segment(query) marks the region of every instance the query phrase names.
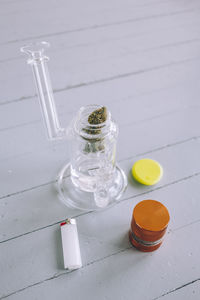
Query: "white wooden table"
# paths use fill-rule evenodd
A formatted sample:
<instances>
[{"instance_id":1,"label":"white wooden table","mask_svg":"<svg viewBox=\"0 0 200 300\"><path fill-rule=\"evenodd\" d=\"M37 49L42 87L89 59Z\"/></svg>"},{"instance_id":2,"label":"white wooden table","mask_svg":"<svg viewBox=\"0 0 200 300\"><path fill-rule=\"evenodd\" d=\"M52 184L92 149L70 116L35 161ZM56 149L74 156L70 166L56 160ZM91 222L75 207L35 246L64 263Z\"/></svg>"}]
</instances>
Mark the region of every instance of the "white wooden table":
<instances>
[{"instance_id":1,"label":"white wooden table","mask_svg":"<svg viewBox=\"0 0 200 300\"><path fill-rule=\"evenodd\" d=\"M200 199L199 195L200 171L200 0L73 0L33 0L0 0L0 180L0 299L18 300L45 299L139 300L148 299L200 299ZM65 207L57 198L55 188L55 178L58 171L69 158L67 143L63 141L50 143L46 139L30 68L26 63L26 58L20 53L19 47L33 40L48 40L52 46L49 52L51 60L49 65L60 119L63 126L67 125L72 115L81 106L92 103L103 104L109 108L121 128L118 146L118 160L128 176L129 182L126 192L118 205L102 213L86 213ZM133 208L139 201L150 198L158 200L165 204L170 211L171 219L168 232L160 249L151 253L142 253L131 247L127 236ZM83 269L71 272L63 270L63 263L59 223L67 217L77 217L83 264ZM164 167L164 177L157 186L147 187L135 183L130 175L130 169L135 160L146 157L158 160Z\"/></svg>"}]
</instances>

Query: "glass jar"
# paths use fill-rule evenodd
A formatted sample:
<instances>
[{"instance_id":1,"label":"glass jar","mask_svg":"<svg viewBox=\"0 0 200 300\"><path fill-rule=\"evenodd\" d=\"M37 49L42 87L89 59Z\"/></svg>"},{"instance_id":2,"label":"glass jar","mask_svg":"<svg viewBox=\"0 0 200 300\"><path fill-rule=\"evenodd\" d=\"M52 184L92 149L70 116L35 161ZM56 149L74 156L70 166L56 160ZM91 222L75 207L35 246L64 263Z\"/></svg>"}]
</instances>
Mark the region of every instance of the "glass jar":
<instances>
[{"instance_id":1,"label":"glass jar","mask_svg":"<svg viewBox=\"0 0 200 300\"><path fill-rule=\"evenodd\" d=\"M94 111L102 108L103 107L89 105L91 106L82 107L79 111L72 125L72 130L73 132L70 144L71 168L71 179L75 186L86 192L95 192L99 185L105 186L106 185L111 185L113 181L113 174L116 166L115 161L116 145L118 133L118 128L115 122L111 118L110 112L107 112L107 120L100 124L90 124L88 121L88 116Z\"/></svg>"},{"instance_id":2,"label":"glass jar","mask_svg":"<svg viewBox=\"0 0 200 300\"><path fill-rule=\"evenodd\" d=\"M120 198L127 184L126 177L121 169L116 164L116 146L118 134L118 126L113 120L109 111L104 107L96 105L88 105L90 106L81 107L68 129L70 154L70 164L66 166L64 170L61 171L59 183L61 184L60 193L63 199L70 198L71 205L82 209L90 209L95 210L104 208L113 204ZM98 124L90 123L89 119L92 113L105 109L106 117L104 121ZM68 178L65 171L69 169Z\"/></svg>"}]
</instances>

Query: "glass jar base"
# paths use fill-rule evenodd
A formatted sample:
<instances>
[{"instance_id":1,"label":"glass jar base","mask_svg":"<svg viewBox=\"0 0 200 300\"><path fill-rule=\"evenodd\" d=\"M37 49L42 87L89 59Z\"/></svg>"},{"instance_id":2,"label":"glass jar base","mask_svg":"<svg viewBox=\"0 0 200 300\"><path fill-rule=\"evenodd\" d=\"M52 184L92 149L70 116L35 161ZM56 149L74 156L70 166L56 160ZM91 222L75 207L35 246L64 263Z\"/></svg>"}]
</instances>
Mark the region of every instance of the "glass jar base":
<instances>
[{"instance_id":1,"label":"glass jar base","mask_svg":"<svg viewBox=\"0 0 200 300\"><path fill-rule=\"evenodd\" d=\"M99 198L95 196L95 193L90 192L86 192L81 190L73 184L70 174L70 163L66 164L61 170L58 175L57 182L57 188L60 199L66 206L76 208L87 211L101 210L106 209L117 203L126 188L127 184L127 180L126 176L123 171L119 166L116 166L116 169L112 186L108 189L107 194L105 201L101 197L99 202Z\"/></svg>"}]
</instances>

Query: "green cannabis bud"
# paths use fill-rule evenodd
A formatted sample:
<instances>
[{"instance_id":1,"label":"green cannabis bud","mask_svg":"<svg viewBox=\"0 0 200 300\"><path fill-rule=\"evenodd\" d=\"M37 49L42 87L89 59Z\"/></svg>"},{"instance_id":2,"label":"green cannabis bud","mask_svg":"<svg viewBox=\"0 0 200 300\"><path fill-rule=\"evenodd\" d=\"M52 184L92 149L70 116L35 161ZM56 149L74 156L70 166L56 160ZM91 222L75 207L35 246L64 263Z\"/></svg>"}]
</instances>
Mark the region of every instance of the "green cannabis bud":
<instances>
[{"instance_id":1,"label":"green cannabis bud","mask_svg":"<svg viewBox=\"0 0 200 300\"><path fill-rule=\"evenodd\" d=\"M88 122L93 125L97 125L105 122L107 118L107 111L106 107L102 107L102 108L96 110L90 114L88 118Z\"/></svg>"},{"instance_id":2,"label":"green cannabis bud","mask_svg":"<svg viewBox=\"0 0 200 300\"><path fill-rule=\"evenodd\" d=\"M107 111L106 107L102 107L92 112L88 117L88 123L92 125L99 125L100 124L104 123L107 119ZM85 146L85 152L88 153L93 153L95 152L104 150L104 147L103 142L101 138L95 138L95 137L92 139L87 139L87 142ZM92 127L89 129L84 129L85 132L92 135L97 135L101 133L101 129L96 128L95 126L94 127L90 126Z\"/></svg>"}]
</instances>

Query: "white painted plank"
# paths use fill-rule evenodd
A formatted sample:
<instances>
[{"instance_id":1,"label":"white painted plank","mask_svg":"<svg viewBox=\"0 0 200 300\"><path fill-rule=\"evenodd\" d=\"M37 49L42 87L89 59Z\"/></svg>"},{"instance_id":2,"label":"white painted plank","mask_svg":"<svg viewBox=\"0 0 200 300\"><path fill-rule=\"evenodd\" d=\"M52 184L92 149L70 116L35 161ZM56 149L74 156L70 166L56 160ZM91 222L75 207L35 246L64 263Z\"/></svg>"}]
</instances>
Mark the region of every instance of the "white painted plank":
<instances>
[{"instance_id":1,"label":"white painted plank","mask_svg":"<svg viewBox=\"0 0 200 300\"><path fill-rule=\"evenodd\" d=\"M60 221L67 217L79 215L80 211L70 209L62 204L57 197L55 184L52 183L32 190L23 192L0 200L0 225L1 229L0 236L0 242L1 242L38 229ZM199 141L191 141L186 143L163 149L147 155L147 156L157 160L163 165L164 171L164 176L160 183L152 187L143 186L134 182L130 173L131 166L136 160L144 156L132 158L121 163L121 165L128 176L129 184L125 193L122 198L122 200L132 198L152 190L155 190L154 195L156 195L156 190L161 188L182 180L200 172L200 164L198 159L200 143ZM194 183L191 188L187 188L184 192L184 199L190 198L190 207L187 209L188 203L186 200L182 204L182 208L180 217L180 221L176 220L176 225L180 228L181 216L182 214L186 222L189 223L192 216L198 219L199 211L194 209L198 198L198 190L194 189L199 179L199 176L194 179ZM161 201L166 202L168 198L174 198L172 194L168 195L167 191L162 197ZM171 200L174 201L178 201L179 197L181 197L183 190L180 190L181 195L177 192L177 200ZM192 153L192 159L187 153ZM145 195L140 197L140 199L143 197L149 197ZM184 165L183 169L179 168Z\"/></svg>"},{"instance_id":2,"label":"white painted plank","mask_svg":"<svg viewBox=\"0 0 200 300\"><path fill-rule=\"evenodd\" d=\"M0 229L0 298L24 288L20 293L13 294L9 299L52 299L69 297L75 299L133 299L133 295L138 299L168 298L176 299L195 296L192 282L200 278L199 269L198 241L195 233L199 231L200 222L198 192L200 174L199 151L200 144L199 133L199 68L200 61L199 0L163 0L87 1L48 1L0 0L0 85L1 89L0 128L0 181ZM44 131L41 123L37 100L33 97L35 93L31 73L18 51L22 43L39 36L50 39L54 47L50 50L52 77L62 124L67 124L70 117L80 106L94 102L107 105L120 125L120 134L118 152L118 158L129 177L129 186L123 197L123 201L112 209L100 214L92 213L78 217L78 221L84 265L82 270L63 275L59 228L57 223L66 217L80 215L79 211L66 208L57 200L53 181L58 170L68 158L67 142L49 143L44 139ZM127 237L133 205L145 198L153 198L162 201L169 208L171 216L170 230L162 247L156 253L147 254L125 249L130 246ZM156 187L145 187L135 183L129 173L132 163L143 153L161 162L164 168L164 178ZM195 282L195 293L199 292L198 281ZM84 87L74 88L85 83Z\"/></svg>"},{"instance_id":3,"label":"white painted plank","mask_svg":"<svg viewBox=\"0 0 200 300\"><path fill-rule=\"evenodd\" d=\"M198 101L197 96L194 100L194 104L186 104L185 107L180 107L179 100L175 100L174 104L172 103L170 108L170 100L168 109L164 108L167 106L160 104L160 110L159 108L157 113L155 107L146 111L150 114L145 117L145 108L144 111L144 116L142 107L138 103L139 99L132 99L123 100L117 105L113 107L112 113L114 118L119 121L120 131L119 141L127 139L126 145L130 148L127 150L133 150L131 145L132 141L129 141L125 133L132 132L134 140L137 132L142 134L145 129L149 128L150 134L148 138L152 140L149 144L149 148L161 146L163 145L162 139L167 143L173 143L176 139L181 140L189 137L199 135L198 127L197 129L195 125L199 123L198 113L199 115L200 106L195 104L195 100ZM0 154L2 159L15 155L19 155L24 152L34 152L36 148L44 151L46 147L51 148L51 143L45 140L45 129L41 121L36 123L23 124L23 126L11 128L8 130L0 131L0 138L4 141L4 145L0 148ZM170 123L175 124L177 119L179 122L176 127L177 131L173 132L166 140L166 135L156 140L153 138L159 129L157 128L158 124L162 127L168 125L170 130ZM119 142L119 147L120 158L126 158L126 149L122 148L121 142ZM66 124L66 117L71 122L72 114L67 113L66 115L62 115L61 120L65 120ZM150 94L148 99L146 97L146 104L151 106ZM140 112L136 118L135 106ZM186 102L190 103L190 98L186 96ZM164 97L167 101L167 97L171 95L167 93ZM145 101L141 103L145 106ZM193 125L188 128L188 124ZM159 99L159 93L156 98ZM155 97L153 93L151 97ZM66 144L70 142L67 140Z\"/></svg>"},{"instance_id":4,"label":"white painted plank","mask_svg":"<svg viewBox=\"0 0 200 300\"><path fill-rule=\"evenodd\" d=\"M186 37L189 31L192 38L198 30L199 20L199 13L198 9L193 11L188 11L181 14L173 14L150 19L142 19L137 22L131 21L98 28L98 27L91 30L69 32L65 32L62 34L51 36L44 36L43 39L47 38L51 45L49 52L52 55L56 57L58 53L62 53L71 48L93 47L96 45L102 46L118 40L124 40L142 37L143 36L154 36L155 34L160 38L162 38L161 32L168 34L169 31L185 30ZM19 50L22 44L30 42L32 39L25 41L17 41L13 43L9 43L1 46L0 52L1 52L0 62L19 59L23 60L24 59ZM159 38L154 42L159 43ZM173 41L174 34L171 37ZM179 37L176 34L177 40ZM136 43L133 44L137 47ZM81 50L79 54L81 56Z\"/></svg>"},{"instance_id":5,"label":"white painted plank","mask_svg":"<svg viewBox=\"0 0 200 300\"><path fill-rule=\"evenodd\" d=\"M1 197L27 189L54 180L60 168L69 158L67 142L53 143L51 148L46 141L45 145L44 135L38 136L39 132L43 130L42 124L37 125L24 126L19 132L17 127L9 132L8 136L5 131L0 134L4 144L2 149L0 149L1 161L0 177L3 184L0 189L0 193ZM176 112L159 118L152 119L147 122L128 124L120 127L120 133L118 145L118 160L122 160L136 155L142 153L174 143L189 139L199 135L199 107ZM35 146L32 141L36 142Z\"/></svg>"},{"instance_id":6,"label":"white painted plank","mask_svg":"<svg viewBox=\"0 0 200 300\"><path fill-rule=\"evenodd\" d=\"M200 74L200 64L197 60L185 64L175 65L170 67L132 76L117 79L94 85L86 86L70 90L60 92L55 94L55 99L59 115L62 116L62 126L67 126L71 117L71 113L76 113L81 106L96 103L109 106L114 117L120 125L123 121L124 113L119 114L118 112L125 108L122 104L130 105L132 103L134 111L137 106L139 113L133 116L135 121L155 116L155 112L159 114L167 113L171 110L182 108L189 104L194 105L199 103L199 86L198 82ZM23 100L15 103L6 105L2 105L0 111L0 130L23 125L34 122L40 122L41 116L37 98ZM34 89L33 80L30 73L29 84L32 84L32 89Z\"/></svg>"},{"instance_id":7,"label":"white painted plank","mask_svg":"<svg viewBox=\"0 0 200 300\"><path fill-rule=\"evenodd\" d=\"M29 293L33 293L33 297L41 296L41 287L45 294L44 298L47 298L47 293L51 294L49 290L53 286L53 297L62 290L61 294L68 292L68 296L79 300L79 291L76 293L72 286L80 283L77 276L83 275L88 290L92 285L98 291L98 281L104 281L106 274L104 269L105 263L112 273L111 279L116 289L118 285L118 280L114 274L119 274L121 279L126 278L122 287L133 292L133 282L135 292L139 299L146 299L143 293L143 285L153 286L149 292L150 299L184 283L199 276L199 269L196 264L198 256L198 247L192 247L196 237L191 233L199 229L200 223L195 224L199 219L199 203L196 191L192 194L194 198L190 198L191 192L199 181L199 176L192 178L153 192L135 199L122 202L113 208L102 213L96 213L80 216L78 220L78 226L84 269L79 271L69 274L58 279L42 283L34 289L26 289L24 297L21 293L14 295L14 299L18 296L22 299L29 298ZM1 297L27 287L57 276L63 273L61 245L59 226L55 225L0 244L1 260L0 264L2 273L1 280ZM156 252L152 254L146 254L138 252L133 249L117 254L130 246L127 235L133 207L138 201L144 199L153 198L161 201L168 207L171 216L170 233L166 237L162 247ZM107 292L110 300L113 293L112 287L103 283L102 292ZM97 283L91 281L94 274L98 277ZM82 297L91 299L84 290ZM184 276L180 270L183 266L186 271ZM102 294L97 293L97 299L102 299ZM155 274L152 282L150 273ZM128 300L131 294L127 292ZM129 262L129 269L125 264ZM45 218L45 209L42 217ZM187 244L184 240L187 235ZM115 269L114 264L120 268ZM191 222L195 225L188 226ZM94 265L91 269L89 265Z\"/></svg>"},{"instance_id":8,"label":"white painted plank","mask_svg":"<svg viewBox=\"0 0 200 300\"><path fill-rule=\"evenodd\" d=\"M77 59L70 60L71 63L80 63L86 56L87 60L92 59L91 54L97 56L107 55L105 51L102 53L101 49L106 49L109 54L110 48L115 54L125 54L131 47L133 51L146 49L163 45L198 39L199 39L199 20L197 12L190 12L183 15L177 16L171 15L159 20L142 20L137 24L122 23L122 24L104 28L96 28L95 30L81 31L69 33L62 36L58 36L48 37L51 47L48 52L52 55L56 56L65 55L69 58L72 53L72 51L79 52ZM1 51L2 53L0 63L8 62L10 60L22 60L23 57L19 51L20 47L26 42L20 41L11 44L2 45ZM170 33L173 29L173 34ZM163 35L163 33L165 36L165 40Z\"/></svg>"},{"instance_id":9,"label":"white painted plank","mask_svg":"<svg viewBox=\"0 0 200 300\"><path fill-rule=\"evenodd\" d=\"M88 264L84 269L49 280L35 286L26 289L20 293L17 293L7 299L39 299L40 297L49 299L62 298L67 296L76 300L87 299L105 299L109 300L116 299L122 299L131 300L135 296L141 300L155 299L164 292L182 285L192 279L194 280L200 276L199 268L196 263L199 258L199 252L198 247L193 247L194 239L193 233L200 231L200 222L188 226L184 229L176 231L168 235L161 249L152 254L138 252L132 248L127 250L103 259L92 264ZM184 241L187 234L187 243ZM118 229L115 223L114 227Z\"/></svg>"},{"instance_id":10,"label":"white painted plank","mask_svg":"<svg viewBox=\"0 0 200 300\"><path fill-rule=\"evenodd\" d=\"M68 2L64 1L60 1L58 6L56 1L48 2L44 1L42 3L38 0L37 1L25 3L20 1L14 15L11 11L10 15L2 15L0 22L1 43L6 43L22 39L41 36L45 35L54 34L65 31L79 30L83 28L87 29L91 27L101 26L105 24L109 24L123 22L130 19L139 20L137 19L152 18L162 15L166 15L174 13L181 13L185 11L199 9L199 3L197 0L185 1L179 1L176 3L157 1L149 5L143 6L138 4L138 2L128 2L127 4L122 1L105 1L100 3L97 1L89 1L82 3L79 1ZM26 25L31 24L31 26Z\"/></svg>"},{"instance_id":11,"label":"white painted plank","mask_svg":"<svg viewBox=\"0 0 200 300\"><path fill-rule=\"evenodd\" d=\"M180 287L177 288L177 290L169 292L169 294L163 296L162 297L157 299L170 300L180 300L184 299L199 300L200 298L200 278L199 280L195 282L190 284L186 284L186 286Z\"/></svg>"},{"instance_id":12,"label":"white painted plank","mask_svg":"<svg viewBox=\"0 0 200 300\"><path fill-rule=\"evenodd\" d=\"M160 47L148 46L151 40L154 46L156 37L142 37L139 43L137 40L130 42L128 38L127 40L130 45L126 47L123 40L115 41L110 45L106 44L104 49L102 45L91 46L74 49L68 49L67 52L51 58L50 68L52 75L53 88L58 91L63 90L82 85L93 84L100 81L112 80L117 77L129 76L133 73L134 74L146 72L159 68L167 67L174 64L192 60L199 60L200 36L200 32L194 31L196 38L187 41L187 37L183 37L184 42L177 43L175 48L173 43L169 42L165 39L159 43L166 46ZM24 63L22 60L10 61L1 64L1 71L0 82L3 87L1 97L1 102L4 103L8 101L10 102L36 95L35 94L31 71L25 62L26 58L24 58ZM11 76L9 71L12 65L13 71ZM171 33L170 31L168 37L170 39ZM183 29L182 34L186 35ZM193 35L189 31L188 35ZM181 36L178 32L176 36ZM13 89L9 89L12 84ZM137 50L137 48L142 49L144 50ZM138 44L140 46L134 46Z\"/></svg>"},{"instance_id":13,"label":"white painted plank","mask_svg":"<svg viewBox=\"0 0 200 300\"><path fill-rule=\"evenodd\" d=\"M199 87L198 82L193 80L198 76L198 64L195 62L188 66L176 66L172 70L158 71L151 72L148 76L145 74L127 79L119 79L111 82L98 85L95 87L85 87L71 91L65 92L59 100L58 105L59 111L63 113L62 120L63 125L67 125L69 118L68 114L64 114L65 110L72 112L82 105L90 104L90 99L95 98L96 102L103 103L111 108L113 115L121 125L125 118L126 113L126 107L131 108L127 116L125 121L129 123L133 119L133 124L138 115L138 120L147 119L143 117L144 105L150 108L147 118L155 117L155 106L150 109L155 100L158 104L161 96L158 114L168 113L166 107L171 105L166 103L172 103L172 111L183 104L184 106L191 102L191 105L196 105L198 102ZM6 157L10 157L15 149L14 155L26 152L31 152L34 148L36 144L42 145L45 143L44 138L44 129L39 122L35 128L35 124L25 124L24 128L14 128L9 134L7 131L2 133L1 139L5 141L4 145L1 149L2 153L6 153ZM6 118L10 111L9 107L1 110L1 114L2 126L8 127L11 123L13 126L16 115L19 123L22 114L22 123L28 122L29 116L31 122L40 117L40 113L38 104L36 98L34 102L30 103L28 101L22 106L17 103L11 111L10 118ZM184 82L185 88L178 90L172 90L171 93L166 92L162 93L147 95L155 89L159 87L166 87L180 81ZM141 113L132 116L130 112L135 110L137 106ZM112 108L112 103L117 101L122 100L117 106ZM142 98L136 99L142 93L148 94ZM122 105L125 100L127 106ZM127 102L125 97L130 97ZM16 147L10 147L13 143ZM195 82L191 84L191 79ZM162 104L164 101L165 105Z\"/></svg>"}]
</instances>

